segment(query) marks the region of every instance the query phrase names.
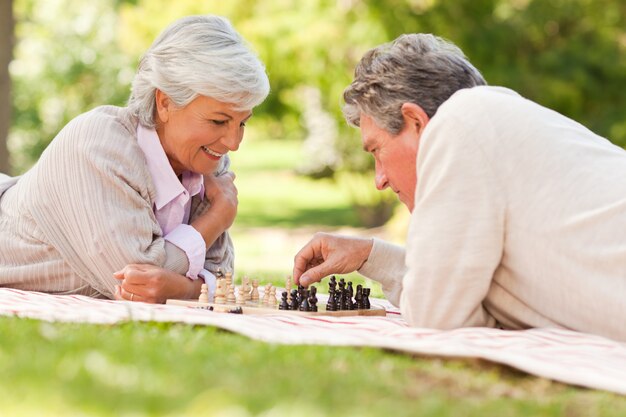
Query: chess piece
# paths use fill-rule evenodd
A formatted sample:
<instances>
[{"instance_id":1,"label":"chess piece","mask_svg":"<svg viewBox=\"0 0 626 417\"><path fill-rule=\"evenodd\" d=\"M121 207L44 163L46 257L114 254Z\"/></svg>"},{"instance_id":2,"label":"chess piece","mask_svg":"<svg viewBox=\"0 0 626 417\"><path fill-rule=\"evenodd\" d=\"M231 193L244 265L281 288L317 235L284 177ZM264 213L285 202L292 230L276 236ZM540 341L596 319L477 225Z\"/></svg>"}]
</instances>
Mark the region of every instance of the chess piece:
<instances>
[{"instance_id":1,"label":"chess piece","mask_svg":"<svg viewBox=\"0 0 626 417\"><path fill-rule=\"evenodd\" d=\"M209 302L208 295L208 288L206 284L202 284L201 287L201 292L198 301L200 303L207 303Z\"/></svg>"},{"instance_id":2,"label":"chess piece","mask_svg":"<svg viewBox=\"0 0 626 417\"><path fill-rule=\"evenodd\" d=\"M371 309L371 307L369 299L370 291L371 291L370 288L363 288L363 308L366 309Z\"/></svg>"},{"instance_id":3,"label":"chess piece","mask_svg":"<svg viewBox=\"0 0 626 417\"><path fill-rule=\"evenodd\" d=\"M363 309L363 300L362 285L358 284L356 288L355 303L356 310Z\"/></svg>"},{"instance_id":4,"label":"chess piece","mask_svg":"<svg viewBox=\"0 0 626 417\"><path fill-rule=\"evenodd\" d=\"M308 298L306 294L303 294L302 297L302 301L299 307L299 311L309 311L309 305Z\"/></svg>"},{"instance_id":5,"label":"chess piece","mask_svg":"<svg viewBox=\"0 0 626 417\"><path fill-rule=\"evenodd\" d=\"M273 284L269 283L265 285L263 297L263 304L269 304L270 294L271 289Z\"/></svg>"},{"instance_id":6,"label":"chess piece","mask_svg":"<svg viewBox=\"0 0 626 417\"><path fill-rule=\"evenodd\" d=\"M245 289L242 287L244 286L241 286L237 288L237 292L236 303L239 304L245 304L246 300L245 293Z\"/></svg>"},{"instance_id":7,"label":"chess piece","mask_svg":"<svg viewBox=\"0 0 626 417\"><path fill-rule=\"evenodd\" d=\"M236 301L235 293L234 292L234 288L232 284L228 284L228 282L226 282L227 287L226 296L226 302L230 304L235 303Z\"/></svg>"},{"instance_id":8,"label":"chess piece","mask_svg":"<svg viewBox=\"0 0 626 417\"><path fill-rule=\"evenodd\" d=\"M291 292L291 297L290 309L293 310L297 310L299 309L298 296L298 292L296 289L292 289Z\"/></svg>"},{"instance_id":9,"label":"chess piece","mask_svg":"<svg viewBox=\"0 0 626 417\"><path fill-rule=\"evenodd\" d=\"M281 297L281 302L279 306L279 310L289 310L288 295L287 291L283 291Z\"/></svg>"},{"instance_id":10,"label":"chess piece","mask_svg":"<svg viewBox=\"0 0 626 417\"><path fill-rule=\"evenodd\" d=\"M227 283L227 286L230 285L232 286L233 285L233 281L232 272L226 272L225 275L225 279Z\"/></svg>"},{"instance_id":11,"label":"chess piece","mask_svg":"<svg viewBox=\"0 0 626 417\"><path fill-rule=\"evenodd\" d=\"M247 276L243 276L245 277L242 277L242 283L240 289L240 291L244 299L244 301L249 301L251 298L251 293L250 295L251 289L249 279Z\"/></svg>"},{"instance_id":12,"label":"chess piece","mask_svg":"<svg viewBox=\"0 0 626 417\"><path fill-rule=\"evenodd\" d=\"M335 290L331 288L329 293L329 297L326 306L326 310L329 311L337 311L336 299L335 294Z\"/></svg>"},{"instance_id":13,"label":"chess piece","mask_svg":"<svg viewBox=\"0 0 626 417\"><path fill-rule=\"evenodd\" d=\"M259 285L258 280L253 280L252 282L251 301L256 302L260 301L259 300L259 296L258 285Z\"/></svg>"},{"instance_id":14,"label":"chess piece","mask_svg":"<svg viewBox=\"0 0 626 417\"><path fill-rule=\"evenodd\" d=\"M272 286L270 290L270 296L268 301L268 305L275 307L276 306L278 301L276 297L276 287L274 287Z\"/></svg>"},{"instance_id":15,"label":"chess piece","mask_svg":"<svg viewBox=\"0 0 626 417\"><path fill-rule=\"evenodd\" d=\"M217 304L225 304L226 300L226 290L225 286L226 282L223 278L216 281L216 290L214 299L214 303Z\"/></svg>"},{"instance_id":16,"label":"chess piece","mask_svg":"<svg viewBox=\"0 0 626 417\"><path fill-rule=\"evenodd\" d=\"M317 300L316 294L317 290L315 286L311 286L310 290L310 294L308 302L309 304L309 311L313 311L316 312L318 311L317 306L318 298Z\"/></svg>"},{"instance_id":17,"label":"chess piece","mask_svg":"<svg viewBox=\"0 0 626 417\"><path fill-rule=\"evenodd\" d=\"M287 293L287 299L290 304L291 302L291 295L292 281L292 277L289 275L286 280L285 289Z\"/></svg>"},{"instance_id":18,"label":"chess piece","mask_svg":"<svg viewBox=\"0 0 626 417\"><path fill-rule=\"evenodd\" d=\"M224 277L224 275L220 267L218 267L216 273L215 272L216 279L223 279Z\"/></svg>"}]
</instances>

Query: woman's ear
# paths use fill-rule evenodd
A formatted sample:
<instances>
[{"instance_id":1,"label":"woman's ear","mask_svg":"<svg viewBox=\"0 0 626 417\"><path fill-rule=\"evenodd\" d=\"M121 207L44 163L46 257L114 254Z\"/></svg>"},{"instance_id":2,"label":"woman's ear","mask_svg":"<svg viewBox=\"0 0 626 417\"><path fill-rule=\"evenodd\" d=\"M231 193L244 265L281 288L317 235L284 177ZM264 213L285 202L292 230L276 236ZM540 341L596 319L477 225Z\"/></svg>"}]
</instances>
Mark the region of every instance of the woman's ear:
<instances>
[{"instance_id":1,"label":"woman's ear","mask_svg":"<svg viewBox=\"0 0 626 417\"><path fill-rule=\"evenodd\" d=\"M415 130L415 133L419 136L423 131L430 119L422 107L414 103L408 102L402 104L401 111L404 121L404 126Z\"/></svg>"},{"instance_id":2,"label":"woman's ear","mask_svg":"<svg viewBox=\"0 0 626 417\"><path fill-rule=\"evenodd\" d=\"M172 105L171 101L167 95L160 90L156 88L155 95L156 107L158 118L161 123L166 123L169 118L169 114Z\"/></svg>"}]
</instances>

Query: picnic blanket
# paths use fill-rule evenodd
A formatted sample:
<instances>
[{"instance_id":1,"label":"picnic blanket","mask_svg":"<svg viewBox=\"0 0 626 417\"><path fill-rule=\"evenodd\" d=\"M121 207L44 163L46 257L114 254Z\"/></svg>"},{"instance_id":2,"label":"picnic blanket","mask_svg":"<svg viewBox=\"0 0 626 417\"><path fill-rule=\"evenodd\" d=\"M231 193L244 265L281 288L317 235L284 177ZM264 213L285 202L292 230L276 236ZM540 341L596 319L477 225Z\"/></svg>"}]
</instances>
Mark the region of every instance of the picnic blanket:
<instances>
[{"instance_id":1,"label":"picnic blanket","mask_svg":"<svg viewBox=\"0 0 626 417\"><path fill-rule=\"evenodd\" d=\"M626 344L597 336L559 329L533 329L521 331L511 331L488 328L466 328L447 331L409 327L401 317L398 310L385 300L371 299L373 305L385 307L388 311L387 317L366 317L358 316L340 317L289 315L281 314L261 316L220 313L186 307L94 299L83 296L62 296L0 288L0 315L37 319L55 322L73 322L111 324L129 321L177 322L218 327L258 340L273 343L376 347L429 356L465 358L479 358L508 365L531 374L562 382L626 395ZM324 295L318 294L321 302L325 301Z\"/></svg>"}]
</instances>

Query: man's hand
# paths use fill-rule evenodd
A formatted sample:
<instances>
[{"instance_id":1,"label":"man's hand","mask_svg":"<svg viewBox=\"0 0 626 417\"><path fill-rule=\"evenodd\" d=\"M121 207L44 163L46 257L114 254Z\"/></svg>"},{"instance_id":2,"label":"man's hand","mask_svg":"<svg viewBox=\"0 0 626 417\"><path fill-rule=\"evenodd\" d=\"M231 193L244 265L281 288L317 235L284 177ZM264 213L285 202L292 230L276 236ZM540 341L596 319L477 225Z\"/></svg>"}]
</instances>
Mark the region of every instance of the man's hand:
<instances>
[{"instance_id":1,"label":"man's hand","mask_svg":"<svg viewBox=\"0 0 626 417\"><path fill-rule=\"evenodd\" d=\"M349 273L358 270L368 258L373 244L373 239L351 237L321 233L316 233L310 242L303 247L294 258L293 278L296 285L300 284L306 287L329 275Z\"/></svg>"},{"instance_id":2,"label":"man's hand","mask_svg":"<svg viewBox=\"0 0 626 417\"><path fill-rule=\"evenodd\" d=\"M198 298L200 291L200 286L204 282L200 279L193 281L185 276L176 273L150 264L130 264L119 271L114 273L114 277L121 281L120 285L116 288L115 299L119 300L136 301L151 303L164 303L168 298L179 299L185 299Z\"/></svg>"}]
</instances>

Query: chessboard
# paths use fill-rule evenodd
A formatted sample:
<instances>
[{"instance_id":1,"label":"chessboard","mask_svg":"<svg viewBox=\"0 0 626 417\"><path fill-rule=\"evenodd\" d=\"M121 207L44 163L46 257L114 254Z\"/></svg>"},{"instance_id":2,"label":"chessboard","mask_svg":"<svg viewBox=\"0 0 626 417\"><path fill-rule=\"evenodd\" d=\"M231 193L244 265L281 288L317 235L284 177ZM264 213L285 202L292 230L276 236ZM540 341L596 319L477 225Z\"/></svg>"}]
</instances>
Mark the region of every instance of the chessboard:
<instances>
[{"instance_id":1,"label":"chessboard","mask_svg":"<svg viewBox=\"0 0 626 417\"><path fill-rule=\"evenodd\" d=\"M305 288L301 286L292 289L291 277L287 278L284 289L277 289L282 293L280 301L276 298L277 288L270 284L266 284L264 288L259 291L257 279L250 281L247 277L243 277L241 286L234 286L231 273L222 274L218 271L215 294L209 294L205 283L198 299L183 300L167 299L166 304L227 313L260 315L281 314L339 316L386 316L385 308L370 305L369 296L370 289L357 284L356 295L351 282L346 282L342 277L338 282L335 276L331 277L329 283L329 293L326 303L318 303L316 286Z\"/></svg>"}]
</instances>

